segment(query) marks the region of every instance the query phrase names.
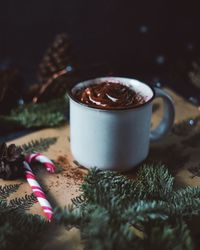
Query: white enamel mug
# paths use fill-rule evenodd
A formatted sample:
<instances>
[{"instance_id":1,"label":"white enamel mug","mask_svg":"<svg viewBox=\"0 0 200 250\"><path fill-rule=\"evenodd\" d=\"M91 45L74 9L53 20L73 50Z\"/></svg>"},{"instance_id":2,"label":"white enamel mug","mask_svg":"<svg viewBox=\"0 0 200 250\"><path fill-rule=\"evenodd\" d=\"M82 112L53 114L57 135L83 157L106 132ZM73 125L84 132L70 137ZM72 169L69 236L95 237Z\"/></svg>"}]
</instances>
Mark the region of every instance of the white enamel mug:
<instances>
[{"instance_id":1,"label":"white enamel mug","mask_svg":"<svg viewBox=\"0 0 200 250\"><path fill-rule=\"evenodd\" d=\"M149 86L137 80L117 77L104 77L82 82L73 87L69 93L70 103L70 142L71 152L75 160L81 165L88 168L95 167L104 170L111 170L124 171L131 170L132 168L140 163L147 157L149 149L149 142L158 140L167 134L170 130L174 122L175 112L174 106L171 97L162 90L157 88L153 89ZM125 108L118 110L107 110L91 107L82 103L74 98L74 93L81 88L94 84L99 84L106 81L121 83L133 88L135 91L145 97L146 102L137 107ZM150 131L152 111L152 102L155 97L160 97L163 99L164 107L164 112L163 117L159 125L152 131Z\"/></svg>"}]
</instances>

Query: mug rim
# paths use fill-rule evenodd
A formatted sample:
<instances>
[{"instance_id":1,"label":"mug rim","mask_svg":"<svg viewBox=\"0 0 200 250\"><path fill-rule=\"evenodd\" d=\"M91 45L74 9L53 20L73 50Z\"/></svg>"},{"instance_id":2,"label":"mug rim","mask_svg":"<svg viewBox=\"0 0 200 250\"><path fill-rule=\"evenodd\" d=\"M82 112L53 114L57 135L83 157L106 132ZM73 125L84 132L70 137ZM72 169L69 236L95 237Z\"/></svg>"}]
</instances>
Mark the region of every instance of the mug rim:
<instances>
[{"instance_id":1,"label":"mug rim","mask_svg":"<svg viewBox=\"0 0 200 250\"><path fill-rule=\"evenodd\" d=\"M110 111L116 111L133 110L138 109L145 106L151 102L155 97L155 91L153 87L148 85L147 84L143 82L133 78L121 77L114 77L110 76L108 77L101 77L85 80L80 82L75 85L69 90L68 95L71 99L72 100L78 104L79 104L84 107L87 108L94 110L103 111L107 112ZM143 84L147 87L152 91L152 97L147 101L137 106L129 107L125 107L117 109L115 108L104 109L96 107L90 106L89 104L83 103L75 98L72 92L72 91L78 84L86 82L102 80L108 80L109 82L109 79L122 80L133 80L138 81L138 82Z\"/></svg>"}]
</instances>

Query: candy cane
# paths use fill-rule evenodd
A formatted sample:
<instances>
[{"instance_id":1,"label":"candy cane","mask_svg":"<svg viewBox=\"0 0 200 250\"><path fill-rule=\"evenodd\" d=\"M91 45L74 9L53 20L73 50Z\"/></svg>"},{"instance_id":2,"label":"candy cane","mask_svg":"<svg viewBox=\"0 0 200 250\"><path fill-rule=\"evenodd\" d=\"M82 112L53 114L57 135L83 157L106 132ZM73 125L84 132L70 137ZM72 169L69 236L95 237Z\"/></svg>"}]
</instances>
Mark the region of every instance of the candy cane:
<instances>
[{"instance_id":1,"label":"candy cane","mask_svg":"<svg viewBox=\"0 0 200 250\"><path fill-rule=\"evenodd\" d=\"M31 187L33 192L41 206L43 210L45 215L49 221L51 221L53 214L52 208L45 195L41 187L37 181L36 182L36 177L32 171L31 166L30 168L29 163L34 162L32 161L37 161L43 164L44 166L49 172L54 173L55 171L55 165L45 156L41 154L37 153L33 154L31 154L26 156L24 161L23 164L27 181Z\"/></svg>"}]
</instances>

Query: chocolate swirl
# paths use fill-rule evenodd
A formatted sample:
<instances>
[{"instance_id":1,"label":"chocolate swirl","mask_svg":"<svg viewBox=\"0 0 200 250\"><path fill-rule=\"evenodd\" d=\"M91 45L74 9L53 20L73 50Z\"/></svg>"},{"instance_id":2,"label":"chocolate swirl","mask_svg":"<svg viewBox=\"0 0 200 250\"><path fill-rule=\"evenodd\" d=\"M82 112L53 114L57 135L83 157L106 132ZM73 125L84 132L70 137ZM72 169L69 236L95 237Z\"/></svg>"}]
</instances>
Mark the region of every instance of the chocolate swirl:
<instances>
[{"instance_id":1,"label":"chocolate swirl","mask_svg":"<svg viewBox=\"0 0 200 250\"><path fill-rule=\"evenodd\" d=\"M137 93L130 87L127 86L120 83L115 83L106 81L99 84L97 84L91 85L85 88L81 89L75 93L75 98L81 102L88 105L89 106L102 109L120 109L134 107L143 104L145 101L144 97Z\"/></svg>"}]
</instances>

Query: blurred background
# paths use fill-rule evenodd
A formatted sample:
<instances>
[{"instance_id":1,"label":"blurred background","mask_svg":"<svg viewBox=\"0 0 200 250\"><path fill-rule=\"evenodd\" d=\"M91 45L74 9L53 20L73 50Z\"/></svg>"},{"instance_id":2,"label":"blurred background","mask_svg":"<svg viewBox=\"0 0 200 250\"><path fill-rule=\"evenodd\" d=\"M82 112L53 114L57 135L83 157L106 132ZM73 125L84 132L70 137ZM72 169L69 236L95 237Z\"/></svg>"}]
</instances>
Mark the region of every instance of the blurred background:
<instances>
[{"instance_id":1,"label":"blurred background","mask_svg":"<svg viewBox=\"0 0 200 250\"><path fill-rule=\"evenodd\" d=\"M115 0L83 0L44 0L40 1L9 0L0 2L0 84L1 90L0 101L1 105L0 112L7 115L14 106L34 101L45 101L52 98L53 93L62 92L73 82L98 76L109 75L126 76L140 79L154 85L169 86L197 106L200 102L200 45L199 24L200 18L198 5L194 2L182 1L165 1L157 0L153 1ZM65 69L64 86L60 91L60 82L53 85L47 81L55 78L55 74ZM49 67L51 68L51 72L47 72Z\"/></svg>"}]
</instances>

